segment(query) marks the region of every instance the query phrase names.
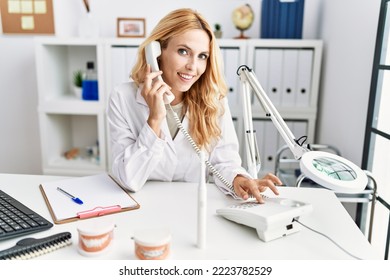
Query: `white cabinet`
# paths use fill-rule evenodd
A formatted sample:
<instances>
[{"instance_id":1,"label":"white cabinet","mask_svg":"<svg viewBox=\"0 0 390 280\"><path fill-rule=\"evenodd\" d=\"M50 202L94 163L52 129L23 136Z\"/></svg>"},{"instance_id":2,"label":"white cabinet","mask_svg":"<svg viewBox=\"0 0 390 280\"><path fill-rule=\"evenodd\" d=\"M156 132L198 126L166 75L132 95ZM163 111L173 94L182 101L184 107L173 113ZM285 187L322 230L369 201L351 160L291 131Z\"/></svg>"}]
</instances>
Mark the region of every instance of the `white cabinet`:
<instances>
[{"instance_id":1,"label":"white cabinet","mask_svg":"<svg viewBox=\"0 0 390 280\"><path fill-rule=\"evenodd\" d=\"M129 80L130 72L136 60L138 47L144 39L63 39L42 37L36 40L36 57L39 99L39 116L42 147L43 173L48 174L85 175L110 170L109 135L106 122L106 108L109 95L115 85ZM254 70L260 82L276 107L297 138L304 135L308 136L308 143L314 143L322 48L322 42L317 40L294 40L252 39L246 40L218 39L223 61L223 72L227 80L229 104L241 146L241 152L244 159L244 131L241 98L241 87L237 71L240 65L246 65ZM263 164L261 173L273 172L276 152L284 143L272 123L266 115L258 101L253 98L252 109L255 129ZM93 61L97 67L99 91L99 101L84 101L76 98L72 91L71 81L74 70L85 69L87 61ZM99 160L84 157L68 160L64 158L64 152L76 147L83 149L98 143L99 149Z\"/></svg>"},{"instance_id":2,"label":"white cabinet","mask_svg":"<svg viewBox=\"0 0 390 280\"><path fill-rule=\"evenodd\" d=\"M105 112L105 98L103 48L100 40L65 39L49 38L36 38L35 45L38 89L38 110L39 116L43 171L44 174L63 175L87 175L101 172L106 170ZM99 101L85 101L74 95L72 83L73 73L77 70L85 70L87 61L93 61L98 77L98 83ZM67 159L64 154L72 150L79 152L73 158Z\"/></svg>"}]
</instances>

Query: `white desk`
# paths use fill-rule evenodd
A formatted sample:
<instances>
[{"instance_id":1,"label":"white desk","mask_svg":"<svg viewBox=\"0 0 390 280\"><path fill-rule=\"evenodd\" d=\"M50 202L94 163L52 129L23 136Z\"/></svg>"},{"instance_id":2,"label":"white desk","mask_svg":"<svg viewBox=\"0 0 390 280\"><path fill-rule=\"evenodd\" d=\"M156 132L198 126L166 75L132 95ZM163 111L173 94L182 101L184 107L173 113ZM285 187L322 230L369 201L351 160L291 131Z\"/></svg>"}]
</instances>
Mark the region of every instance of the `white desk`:
<instances>
[{"instance_id":1,"label":"white desk","mask_svg":"<svg viewBox=\"0 0 390 280\"><path fill-rule=\"evenodd\" d=\"M168 226L172 234L172 243L170 259L194 260L249 259L285 260L292 259L304 260L315 259L353 259L327 239L305 228L298 232L283 238L264 243L258 237L255 229L234 223L216 215L216 209L236 202L222 193L213 185L208 185L208 201L207 210L208 214L207 245L205 250L196 248L197 204L197 184L148 182L141 191L132 195L141 205L140 209L97 218L93 218L96 223L108 219L113 220L116 225L114 232L114 242L110 252L92 259L111 259L130 260L135 259L134 250L134 244L131 238L133 231L137 229L161 227ZM323 189L280 187L280 196L310 202L313 206L313 211L299 220L305 224L329 236L345 249L351 253L363 259L383 259L369 243L339 201L333 192ZM39 188L39 184L46 181L63 179L65 177L25 175L0 174L0 188L51 221L52 220ZM82 223L88 222L85 220L61 225L55 225L50 230L31 235L32 237L41 238L60 232L67 231L71 232L73 241L72 245L42 256L38 259L77 259L92 260L77 253L78 236L77 227ZM0 251L12 246L21 238L0 242Z\"/></svg>"}]
</instances>

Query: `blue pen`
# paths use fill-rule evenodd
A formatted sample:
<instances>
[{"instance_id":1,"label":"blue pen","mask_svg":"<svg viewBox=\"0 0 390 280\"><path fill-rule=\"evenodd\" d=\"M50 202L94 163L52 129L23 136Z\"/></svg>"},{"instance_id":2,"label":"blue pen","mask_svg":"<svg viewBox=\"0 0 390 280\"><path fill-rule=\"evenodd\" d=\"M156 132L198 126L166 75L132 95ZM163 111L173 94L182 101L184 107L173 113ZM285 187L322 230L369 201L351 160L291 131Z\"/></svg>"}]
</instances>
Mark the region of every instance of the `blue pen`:
<instances>
[{"instance_id":1,"label":"blue pen","mask_svg":"<svg viewBox=\"0 0 390 280\"><path fill-rule=\"evenodd\" d=\"M75 197L59 187L57 187L57 190L64 194L68 196L76 203L81 205L82 203L83 205L83 201L80 199L76 197Z\"/></svg>"}]
</instances>

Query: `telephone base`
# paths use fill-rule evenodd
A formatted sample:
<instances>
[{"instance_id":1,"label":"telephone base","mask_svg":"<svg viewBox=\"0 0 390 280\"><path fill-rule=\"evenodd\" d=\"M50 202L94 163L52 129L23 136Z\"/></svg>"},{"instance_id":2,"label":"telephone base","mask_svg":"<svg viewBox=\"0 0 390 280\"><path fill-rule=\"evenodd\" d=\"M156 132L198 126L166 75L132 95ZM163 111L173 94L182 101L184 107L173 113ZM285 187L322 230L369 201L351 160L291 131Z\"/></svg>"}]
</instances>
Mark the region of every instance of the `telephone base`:
<instances>
[{"instance_id":1,"label":"telephone base","mask_svg":"<svg viewBox=\"0 0 390 280\"><path fill-rule=\"evenodd\" d=\"M281 238L296 232L300 231L300 227L299 224L292 222L292 223L284 225L279 226L281 227L265 230L259 228L255 230L257 230L258 237L263 241L266 242Z\"/></svg>"},{"instance_id":2,"label":"telephone base","mask_svg":"<svg viewBox=\"0 0 390 280\"><path fill-rule=\"evenodd\" d=\"M259 237L262 241L266 242L289 235L298 231L302 228L298 223L294 222L294 219L297 220L302 216L309 214L312 210L312 205L309 203L280 197L274 198L265 197L265 204L260 204L255 200L251 200L217 209L217 213L223 217L236 223L251 227L256 229Z\"/></svg>"}]
</instances>

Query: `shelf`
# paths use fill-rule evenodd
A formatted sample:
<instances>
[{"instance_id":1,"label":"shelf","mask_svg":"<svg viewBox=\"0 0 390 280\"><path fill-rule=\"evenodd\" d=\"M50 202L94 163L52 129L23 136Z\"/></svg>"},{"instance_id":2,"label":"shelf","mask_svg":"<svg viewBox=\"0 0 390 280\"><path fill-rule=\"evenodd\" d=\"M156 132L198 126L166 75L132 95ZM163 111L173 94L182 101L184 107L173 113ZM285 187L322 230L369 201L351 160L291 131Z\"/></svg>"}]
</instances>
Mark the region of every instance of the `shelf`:
<instances>
[{"instance_id":1,"label":"shelf","mask_svg":"<svg viewBox=\"0 0 390 280\"><path fill-rule=\"evenodd\" d=\"M106 171L104 166L99 163L94 162L88 159L83 159L79 158L75 159L69 159L69 160L64 157L58 157L56 158L52 158L49 163L44 169L44 174L73 175L84 175L101 173Z\"/></svg>"},{"instance_id":2,"label":"shelf","mask_svg":"<svg viewBox=\"0 0 390 280\"><path fill-rule=\"evenodd\" d=\"M305 110L304 110L297 108L276 108L283 119L301 119L316 118L317 112L315 108L305 108ZM252 117L255 118L268 119L270 118L266 116L266 113L262 108L258 107L254 107L254 109L252 109Z\"/></svg>"},{"instance_id":3,"label":"shelf","mask_svg":"<svg viewBox=\"0 0 390 280\"><path fill-rule=\"evenodd\" d=\"M43 155L43 160L44 170L70 170L84 169L93 170L105 170L105 142L101 142L103 131L99 131L99 127L104 127L102 118L94 115L51 114L40 112L41 132L42 137ZM66 160L64 156L65 152L69 151L74 148L78 148L81 154L86 154L87 147L92 147L98 145L100 161L92 163L90 160Z\"/></svg>"},{"instance_id":4,"label":"shelf","mask_svg":"<svg viewBox=\"0 0 390 280\"><path fill-rule=\"evenodd\" d=\"M39 111L41 112L57 114L70 114L89 115L102 113L104 110L104 106L101 102L80 100L70 96L64 96L61 98L54 98L48 99L44 102L39 105Z\"/></svg>"},{"instance_id":5,"label":"shelf","mask_svg":"<svg viewBox=\"0 0 390 280\"><path fill-rule=\"evenodd\" d=\"M73 89L73 76L75 72L79 70L83 71L86 70L86 65L89 61L94 62L98 74L99 92L99 103L103 103L104 97L104 77L102 69L103 65L101 57L102 47L91 42L88 43L84 40L80 40L70 41L68 45L64 41L42 40L43 41L36 40L36 51L39 98L41 103L47 100L57 99L61 100L65 98L74 98Z\"/></svg>"},{"instance_id":6,"label":"shelf","mask_svg":"<svg viewBox=\"0 0 390 280\"><path fill-rule=\"evenodd\" d=\"M61 175L87 175L105 171L107 166L106 159L105 122L105 84L103 50L103 40L97 39L38 37L35 41L38 93L38 111L39 115L43 170L44 174ZM98 77L99 101L82 100L80 96L76 96L73 89L73 74L79 70L86 71L86 64L90 61L94 62ZM63 154L73 148L78 148L82 150L89 146L96 146L98 142L100 157L99 163L88 160L78 159L67 160Z\"/></svg>"}]
</instances>

